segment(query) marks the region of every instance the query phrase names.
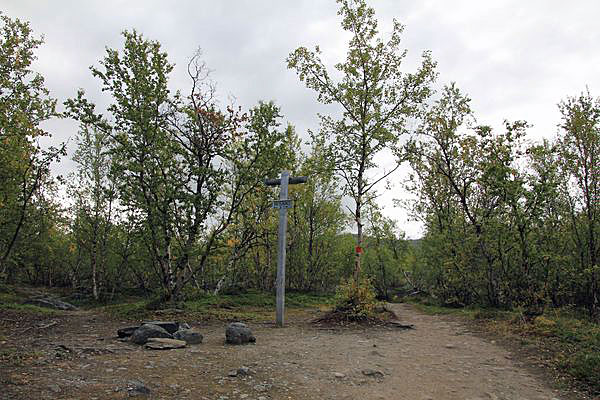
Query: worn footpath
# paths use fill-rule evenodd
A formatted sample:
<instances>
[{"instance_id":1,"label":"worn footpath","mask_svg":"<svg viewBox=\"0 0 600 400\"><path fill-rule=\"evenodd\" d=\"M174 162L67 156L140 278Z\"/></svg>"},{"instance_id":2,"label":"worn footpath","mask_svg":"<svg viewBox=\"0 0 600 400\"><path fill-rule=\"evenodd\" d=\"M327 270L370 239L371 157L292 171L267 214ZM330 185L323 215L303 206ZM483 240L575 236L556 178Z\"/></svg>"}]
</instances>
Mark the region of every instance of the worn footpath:
<instances>
[{"instance_id":1,"label":"worn footpath","mask_svg":"<svg viewBox=\"0 0 600 400\"><path fill-rule=\"evenodd\" d=\"M110 320L100 314L84 311L75 311L37 323L38 327L18 335L24 328L5 315L0 334L6 338L1 345L5 354L9 351L30 352L32 358L0 366L0 399L122 399L132 397L155 399L260 399L399 399L460 399L513 400L572 399L571 394L558 392L550 388L535 370L522 363L517 355L469 331L467 325L449 318L421 314L409 305L390 305L403 323L416 326L412 331L393 328L341 328L319 327L308 322L314 315L292 318L284 329L270 324L249 323L256 337L256 343L242 346L224 345L225 323L189 323L205 336L203 343L176 350L156 351L116 340L116 329L128 322Z\"/></svg>"}]
</instances>

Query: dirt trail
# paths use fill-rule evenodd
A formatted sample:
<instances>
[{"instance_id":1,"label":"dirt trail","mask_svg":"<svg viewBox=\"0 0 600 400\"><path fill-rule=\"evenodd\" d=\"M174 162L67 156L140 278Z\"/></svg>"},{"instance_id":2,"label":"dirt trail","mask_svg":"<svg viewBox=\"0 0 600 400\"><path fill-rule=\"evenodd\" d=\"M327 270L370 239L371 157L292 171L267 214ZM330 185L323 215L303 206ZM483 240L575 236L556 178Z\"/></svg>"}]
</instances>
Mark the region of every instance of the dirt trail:
<instances>
[{"instance_id":1,"label":"dirt trail","mask_svg":"<svg viewBox=\"0 0 600 400\"><path fill-rule=\"evenodd\" d=\"M132 391L132 381L140 381L151 393L145 397L153 399L260 399L387 399L436 400L455 399L516 400L569 399L552 390L525 368L506 350L469 332L464 324L442 317L422 315L409 305L390 305L403 323L414 324L415 330L400 330L396 328L346 329L336 330L320 329L308 323L306 318L291 320L287 327L279 329L270 324L250 324L257 338L256 345L240 346L223 345L225 323L206 325L190 323L205 336L204 343L184 349L165 351L151 351L113 339L115 328L123 326L123 322L109 321L101 316L83 312L65 315L59 324L42 331L8 339L2 346L8 348L16 346L44 354L37 362L21 367L0 366L0 399L121 399L140 394ZM229 376L229 372L244 366L249 368L250 375ZM9 335L6 324L0 330L0 334Z\"/></svg>"}]
</instances>

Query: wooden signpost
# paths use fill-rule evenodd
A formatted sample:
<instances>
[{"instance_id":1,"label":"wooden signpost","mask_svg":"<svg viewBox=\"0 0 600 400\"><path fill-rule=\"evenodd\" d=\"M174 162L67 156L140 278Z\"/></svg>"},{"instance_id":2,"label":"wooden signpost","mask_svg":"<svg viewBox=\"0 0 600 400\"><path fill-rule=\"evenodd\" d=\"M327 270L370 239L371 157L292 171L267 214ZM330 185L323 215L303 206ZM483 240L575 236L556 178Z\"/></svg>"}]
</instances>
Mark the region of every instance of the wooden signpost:
<instances>
[{"instance_id":1,"label":"wooden signpost","mask_svg":"<svg viewBox=\"0 0 600 400\"><path fill-rule=\"evenodd\" d=\"M290 177L289 171L282 171L280 179L268 179L264 181L267 186L280 186L280 191L279 200L273 202L273 208L279 209L278 249L277 276L276 287L277 285L276 306L276 325L283 328L284 322L285 290L285 271L286 249L287 215L287 209L292 207L292 200L288 199L288 184L299 184L307 182L307 177Z\"/></svg>"}]
</instances>

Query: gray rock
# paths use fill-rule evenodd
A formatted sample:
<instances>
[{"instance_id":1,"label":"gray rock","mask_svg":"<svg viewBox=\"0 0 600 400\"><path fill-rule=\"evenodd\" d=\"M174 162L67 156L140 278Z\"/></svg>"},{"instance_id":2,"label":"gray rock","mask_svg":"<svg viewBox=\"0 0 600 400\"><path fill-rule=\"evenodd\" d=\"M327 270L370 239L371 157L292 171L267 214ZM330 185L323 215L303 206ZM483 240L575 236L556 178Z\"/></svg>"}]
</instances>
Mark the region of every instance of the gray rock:
<instances>
[{"instance_id":1,"label":"gray rock","mask_svg":"<svg viewBox=\"0 0 600 400\"><path fill-rule=\"evenodd\" d=\"M26 300L24 304L29 304L34 305L39 307L50 308L61 310L77 310L77 307L71 304L57 299L49 298L34 298L32 299Z\"/></svg>"},{"instance_id":2,"label":"gray rock","mask_svg":"<svg viewBox=\"0 0 600 400\"><path fill-rule=\"evenodd\" d=\"M272 385L270 384L265 383L261 383L254 386L254 390L258 392L266 392L271 389Z\"/></svg>"},{"instance_id":3,"label":"gray rock","mask_svg":"<svg viewBox=\"0 0 600 400\"><path fill-rule=\"evenodd\" d=\"M249 368L244 366L241 367L237 369L237 374L241 376L245 376L250 375L251 372Z\"/></svg>"},{"instance_id":4,"label":"gray rock","mask_svg":"<svg viewBox=\"0 0 600 400\"><path fill-rule=\"evenodd\" d=\"M249 343L254 343L256 340L251 331L246 325L240 322L235 322L229 324L226 329L226 343L231 344L237 345Z\"/></svg>"},{"instance_id":5,"label":"gray rock","mask_svg":"<svg viewBox=\"0 0 600 400\"><path fill-rule=\"evenodd\" d=\"M147 387L145 385L142 381L133 380L128 382L127 388L128 394L130 397L139 396L145 396L150 394L151 390Z\"/></svg>"},{"instance_id":6,"label":"gray rock","mask_svg":"<svg viewBox=\"0 0 600 400\"><path fill-rule=\"evenodd\" d=\"M228 376L231 377L237 377L238 373L237 370L232 370L228 372Z\"/></svg>"},{"instance_id":7,"label":"gray rock","mask_svg":"<svg viewBox=\"0 0 600 400\"><path fill-rule=\"evenodd\" d=\"M142 325L144 325L149 324L158 326L162 328L168 332L170 334L172 334L179 330L179 324L178 322L168 321L147 321L142 323Z\"/></svg>"},{"instance_id":8,"label":"gray rock","mask_svg":"<svg viewBox=\"0 0 600 400\"><path fill-rule=\"evenodd\" d=\"M335 378L341 379L345 378L346 375L342 373L338 372L335 372L334 374Z\"/></svg>"},{"instance_id":9,"label":"gray rock","mask_svg":"<svg viewBox=\"0 0 600 400\"><path fill-rule=\"evenodd\" d=\"M144 324L134 331L130 338L131 342L138 344L145 344L149 338L172 338L172 336L164 329L159 326L151 324Z\"/></svg>"},{"instance_id":10,"label":"gray rock","mask_svg":"<svg viewBox=\"0 0 600 400\"><path fill-rule=\"evenodd\" d=\"M117 330L117 334L119 338L123 338L130 337L133 333L135 330L139 328L139 326L131 326L133 327L128 327L122 328Z\"/></svg>"},{"instance_id":11,"label":"gray rock","mask_svg":"<svg viewBox=\"0 0 600 400\"><path fill-rule=\"evenodd\" d=\"M185 341L188 344L199 344L203 342L203 337L201 334L190 329L180 329L173 334L173 338L176 339Z\"/></svg>"},{"instance_id":12,"label":"gray rock","mask_svg":"<svg viewBox=\"0 0 600 400\"><path fill-rule=\"evenodd\" d=\"M60 393L61 391L61 387L56 384L51 384L49 387L50 391L52 391L54 393Z\"/></svg>"},{"instance_id":13,"label":"gray rock","mask_svg":"<svg viewBox=\"0 0 600 400\"><path fill-rule=\"evenodd\" d=\"M188 323L184 322L180 322L179 325L179 330L187 330L192 329L190 325Z\"/></svg>"},{"instance_id":14,"label":"gray rock","mask_svg":"<svg viewBox=\"0 0 600 400\"><path fill-rule=\"evenodd\" d=\"M147 349L158 350L162 350L177 349L186 347L185 341L167 338L149 338L145 346Z\"/></svg>"}]
</instances>

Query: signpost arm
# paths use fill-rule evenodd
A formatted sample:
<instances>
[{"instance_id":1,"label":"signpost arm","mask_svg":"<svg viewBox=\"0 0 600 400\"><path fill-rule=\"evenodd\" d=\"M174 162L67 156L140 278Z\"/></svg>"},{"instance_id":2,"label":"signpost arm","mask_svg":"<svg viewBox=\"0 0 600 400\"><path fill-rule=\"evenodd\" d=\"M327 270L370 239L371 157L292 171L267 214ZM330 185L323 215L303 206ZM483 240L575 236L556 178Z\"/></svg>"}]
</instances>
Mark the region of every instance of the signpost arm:
<instances>
[{"instance_id":1,"label":"signpost arm","mask_svg":"<svg viewBox=\"0 0 600 400\"><path fill-rule=\"evenodd\" d=\"M285 272L286 250L287 213L287 207L280 207L279 212L278 252L277 275L276 316L276 322L278 327L283 327L284 321L285 291ZM280 183L280 200L288 200L288 193L289 171L282 171Z\"/></svg>"}]
</instances>

